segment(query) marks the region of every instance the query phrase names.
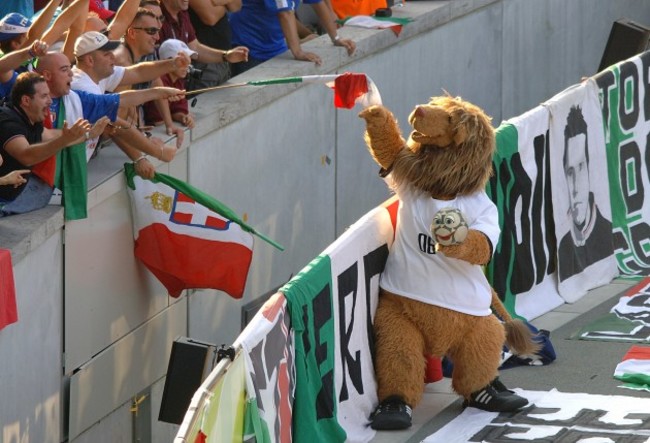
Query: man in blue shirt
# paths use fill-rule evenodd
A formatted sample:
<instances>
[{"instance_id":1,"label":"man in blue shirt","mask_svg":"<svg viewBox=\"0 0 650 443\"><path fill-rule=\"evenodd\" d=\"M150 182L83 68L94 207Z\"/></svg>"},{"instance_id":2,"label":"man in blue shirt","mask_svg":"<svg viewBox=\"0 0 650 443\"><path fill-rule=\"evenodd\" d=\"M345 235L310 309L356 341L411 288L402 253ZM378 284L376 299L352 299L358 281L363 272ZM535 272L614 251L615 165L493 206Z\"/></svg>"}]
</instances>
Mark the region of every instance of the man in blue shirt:
<instances>
[{"instance_id":1,"label":"man in blue shirt","mask_svg":"<svg viewBox=\"0 0 650 443\"><path fill-rule=\"evenodd\" d=\"M296 0L242 0L242 7L240 11L229 15L229 19L232 31L233 46L243 45L249 48L249 60L232 66L233 73L236 75L278 55L289 49L296 60L310 61L320 65L322 61L318 54L304 51L301 46L297 30L295 12L300 2ZM354 51L356 46L352 40L342 38L338 35L333 13L325 2L321 0L303 0L305 4L310 4L316 13L323 27L335 46L344 47L350 56Z\"/></svg>"}]
</instances>

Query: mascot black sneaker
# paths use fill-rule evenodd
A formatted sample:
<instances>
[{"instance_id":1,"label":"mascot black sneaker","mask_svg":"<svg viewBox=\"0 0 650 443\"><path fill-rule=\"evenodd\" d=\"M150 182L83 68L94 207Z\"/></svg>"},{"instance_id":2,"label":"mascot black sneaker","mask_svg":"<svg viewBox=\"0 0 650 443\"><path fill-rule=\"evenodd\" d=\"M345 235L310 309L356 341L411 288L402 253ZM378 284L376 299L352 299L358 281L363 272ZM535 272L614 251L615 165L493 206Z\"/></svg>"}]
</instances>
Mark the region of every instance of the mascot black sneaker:
<instances>
[{"instance_id":1,"label":"mascot black sneaker","mask_svg":"<svg viewBox=\"0 0 650 443\"><path fill-rule=\"evenodd\" d=\"M490 412L512 412L520 409L528 404L528 400L508 390L501 384L497 382L497 386L502 389L496 389L493 382L482 389L471 394L469 399L466 403L466 406L472 407Z\"/></svg>"},{"instance_id":2,"label":"mascot black sneaker","mask_svg":"<svg viewBox=\"0 0 650 443\"><path fill-rule=\"evenodd\" d=\"M375 430L402 430L410 427L412 423L412 410L399 396L392 396L387 398L382 402L378 406L373 412L370 417L371 422L370 427Z\"/></svg>"}]
</instances>

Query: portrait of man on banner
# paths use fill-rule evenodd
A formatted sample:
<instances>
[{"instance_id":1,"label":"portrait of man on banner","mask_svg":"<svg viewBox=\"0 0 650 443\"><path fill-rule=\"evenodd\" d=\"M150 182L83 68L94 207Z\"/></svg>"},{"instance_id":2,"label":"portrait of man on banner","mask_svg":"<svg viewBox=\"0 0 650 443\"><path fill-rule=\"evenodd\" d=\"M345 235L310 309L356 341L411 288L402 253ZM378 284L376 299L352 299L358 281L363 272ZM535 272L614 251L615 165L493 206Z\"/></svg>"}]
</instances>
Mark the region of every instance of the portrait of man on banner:
<instances>
[{"instance_id":1,"label":"portrait of man on banner","mask_svg":"<svg viewBox=\"0 0 650 443\"><path fill-rule=\"evenodd\" d=\"M583 271L587 267L613 254L613 248L611 240L612 232L612 222L604 217L597 203L591 186L592 182L598 180L598 175L591 172L590 165L588 127L580 106L574 105L569 109L564 130L564 141L563 168L568 194L568 206L567 215L570 219L568 232L561 238L558 248L558 266L560 282ZM605 175L601 180L607 180Z\"/></svg>"}]
</instances>

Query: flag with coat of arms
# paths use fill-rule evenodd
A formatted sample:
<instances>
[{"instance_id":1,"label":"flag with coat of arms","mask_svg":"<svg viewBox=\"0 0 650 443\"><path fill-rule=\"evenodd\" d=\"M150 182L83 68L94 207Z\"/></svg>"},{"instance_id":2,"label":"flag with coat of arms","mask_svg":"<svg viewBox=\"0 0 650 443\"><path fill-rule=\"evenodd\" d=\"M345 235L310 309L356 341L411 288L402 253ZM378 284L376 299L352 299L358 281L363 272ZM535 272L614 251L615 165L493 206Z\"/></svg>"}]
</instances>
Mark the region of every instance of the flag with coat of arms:
<instances>
[{"instance_id":1,"label":"flag with coat of arms","mask_svg":"<svg viewBox=\"0 0 650 443\"><path fill-rule=\"evenodd\" d=\"M136 175L132 164L125 164L125 171L132 212L135 244L134 254L158 279L173 297L179 297L184 289L203 288L218 289L237 299L242 297L252 257L254 233L278 248L282 247L258 233L238 218L232 210L212 197L182 181L164 174L156 173L152 180L146 180Z\"/></svg>"}]
</instances>

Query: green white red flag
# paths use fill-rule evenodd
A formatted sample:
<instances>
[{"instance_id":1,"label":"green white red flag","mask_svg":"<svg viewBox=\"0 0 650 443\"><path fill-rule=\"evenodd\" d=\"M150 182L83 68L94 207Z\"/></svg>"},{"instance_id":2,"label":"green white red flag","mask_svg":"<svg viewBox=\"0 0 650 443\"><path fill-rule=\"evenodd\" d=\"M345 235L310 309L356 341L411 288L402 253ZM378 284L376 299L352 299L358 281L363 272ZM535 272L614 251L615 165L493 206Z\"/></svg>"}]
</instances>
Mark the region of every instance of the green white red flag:
<instances>
[{"instance_id":1,"label":"green white red flag","mask_svg":"<svg viewBox=\"0 0 650 443\"><path fill-rule=\"evenodd\" d=\"M205 288L221 290L236 298L242 298L252 257L253 241L252 233L257 235L282 250L279 245L264 237L237 217L231 209L210 196L182 181L158 172L152 180L145 180L135 174L133 165L125 164L125 171L131 204L135 243L135 255L158 279L166 288L171 296L178 297L184 289Z\"/></svg>"},{"instance_id":2,"label":"green white red flag","mask_svg":"<svg viewBox=\"0 0 650 443\"><path fill-rule=\"evenodd\" d=\"M623 359L617 366L613 377L624 382L623 387L638 390L646 390L650 391L650 346L645 346L633 345L624 356Z\"/></svg>"}]
</instances>

